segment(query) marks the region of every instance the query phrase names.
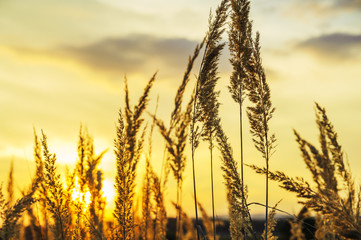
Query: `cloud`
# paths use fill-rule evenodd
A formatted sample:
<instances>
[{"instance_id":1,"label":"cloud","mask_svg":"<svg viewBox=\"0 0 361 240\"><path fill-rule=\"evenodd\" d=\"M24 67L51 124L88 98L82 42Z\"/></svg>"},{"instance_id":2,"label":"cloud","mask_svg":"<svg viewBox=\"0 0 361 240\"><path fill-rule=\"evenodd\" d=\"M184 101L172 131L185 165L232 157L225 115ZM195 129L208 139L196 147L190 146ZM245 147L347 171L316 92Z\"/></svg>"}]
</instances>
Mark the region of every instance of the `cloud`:
<instances>
[{"instance_id":1,"label":"cloud","mask_svg":"<svg viewBox=\"0 0 361 240\"><path fill-rule=\"evenodd\" d=\"M316 53L327 57L340 58L352 58L361 55L361 34L356 35L344 33L334 33L332 34L326 34L311 38L299 43L297 47L299 49L306 49Z\"/></svg>"},{"instance_id":2,"label":"cloud","mask_svg":"<svg viewBox=\"0 0 361 240\"><path fill-rule=\"evenodd\" d=\"M315 20L318 21L326 20L327 21L333 21L339 15L347 16L351 14L356 14L357 17L361 12L361 0L317 0L319 1L311 0L294 0L289 3L291 4L286 5L285 11L286 15L293 17L301 18L303 21L311 16L314 24ZM315 16L318 19L314 19ZM327 24L327 22L324 23Z\"/></svg>"},{"instance_id":3,"label":"cloud","mask_svg":"<svg viewBox=\"0 0 361 240\"><path fill-rule=\"evenodd\" d=\"M359 0L338 0L334 2L333 6L336 7L341 7L343 9L349 9L354 10L361 11L361 1Z\"/></svg>"},{"instance_id":4,"label":"cloud","mask_svg":"<svg viewBox=\"0 0 361 240\"><path fill-rule=\"evenodd\" d=\"M14 52L17 57L24 57L30 61L41 59L48 62L51 60L56 64L68 66L68 63L79 65L86 70L89 70L91 74L100 74L105 76L109 80L119 80L119 76L130 75L134 74L138 75L143 73L147 76L152 73L158 70L163 77L181 77L186 67L188 61L188 57L193 54L194 49L199 42L190 40L183 38L165 38L148 35L142 35L138 34L122 37L107 37L91 43L66 45L60 45L56 47L46 48L16 47L7 47L10 51Z\"/></svg>"},{"instance_id":5,"label":"cloud","mask_svg":"<svg viewBox=\"0 0 361 240\"><path fill-rule=\"evenodd\" d=\"M63 46L53 50L53 53L63 57L70 58L79 62L91 68L101 71L106 71L127 73L136 71L140 71L145 68L153 68L153 70L164 68L170 68L170 70L183 69L187 62L187 58L192 52L197 42L181 38L160 38L148 35L132 35L128 37L108 38L83 46Z\"/></svg>"}]
</instances>

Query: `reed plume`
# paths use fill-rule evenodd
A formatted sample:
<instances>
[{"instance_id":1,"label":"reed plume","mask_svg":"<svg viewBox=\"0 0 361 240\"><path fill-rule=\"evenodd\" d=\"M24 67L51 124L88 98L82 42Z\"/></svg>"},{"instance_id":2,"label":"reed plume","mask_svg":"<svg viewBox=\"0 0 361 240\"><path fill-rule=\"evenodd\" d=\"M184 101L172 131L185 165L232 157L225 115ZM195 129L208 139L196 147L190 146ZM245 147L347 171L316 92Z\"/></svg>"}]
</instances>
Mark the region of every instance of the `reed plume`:
<instances>
[{"instance_id":1,"label":"reed plume","mask_svg":"<svg viewBox=\"0 0 361 240\"><path fill-rule=\"evenodd\" d=\"M198 56L200 51L204 43L203 41L198 45L196 46L193 55L189 58L186 70L181 83L177 90L177 92L174 101L174 108L171 114L169 129L165 126L164 122L158 119L154 115L153 117L158 128L166 143L167 156L166 161L165 168L170 168L177 182L177 203L181 208L182 196L183 174L186 165L185 149L188 136L188 130L191 119L191 109L194 100L193 95L187 105L185 110L182 110L182 107L184 92L190 80L190 75L195 61ZM182 239L182 216L179 211L177 214L177 239ZM164 184L167 180L167 173L164 180Z\"/></svg>"},{"instance_id":2,"label":"reed plume","mask_svg":"<svg viewBox=\"0 0 361 240\"><path fill-rule=\"evenodd\" d=\"M243 132L243 106L246 93L245 85L250 81L250 75L253 57L252 34L252 22L249 20L250 4L249 0L231 0L231 21L229 25L228 37L229 39L229 48L231 56L230 60L233 70L230 79L230 84L228 87L233 99L239 106L240 152L240 163L241 171L240 169L241 181L245 188L244 175L244 165ZM242 197L242 204L245 212L249 212L247 206L246 197ZM244 190L242 190L243 194L244 196ZM241 216L242 218L247 216Z\"/></svg>"},{"instance_id":3,"label":"reed plume","mask_svg":"<svg viewBox=\"0 0 361 240\"><path fill-rule=\"evenodd\" d=\"M194 196L194 200L197 230L197 239L199 239L199 233L198 229L200 228L198 217L197 202L196 185L195 168L194 164L195 160L195 151L199 143L200 137L202 137L209 143L211 166L211 178L212 200L212 208L214 235L215 238L216 232L214 210L214 195L213 172L213 149L214 145L213 140L219 120L218 112L219 104L217 98L219 94L215 89L217 81L219 80L218 73L218 64L220 56L225 44L220 42L223 34L225 30L224 27L227 17L227 11L229 6L227 0L223 0L216 10L214 18L211 14L209 20L209 27L204 40L206 45L197 80L195 92L195 99L193 105L193 109L191 127L192 162ZM201 122L204 124L199 131L199 125L196 125Z\"/></svg>"},{"instance_id":4,"label":"reed plume","mask_svg":"<svg viewBox=\"0 0 361 240\"><path fill-rule=\"evenodd\" d=\"M230 60L233 70L230 79L230 85L228 87L233 99L239 106L240 143L240 160L241 169L240 171L242 184L244 184L243 141L243 105L246 93L245 84L250 81L250 70L252 63L253 52L252 39L252 22L249 20L250 4L249 0L231 0L231 20L228 33L229 43L229 48L231 56ZM247 203L243 201L243 205L246 207Z\"/></svg>"},{"instance_id":5,"label":"reed plume","mask_svg":"<svg viewBox=\"0 0 361 240\"><path fill-rule=\"evenodd\" d=\"M56 154L51 154L48 148L46 135L42 131L42 144L44 163L44 180L47 191L46 201L47 203L47 209L51 214L54 224L52 227L53 235L56 240L64 240L68 238L70 233L69 231L71 222L71 217L69 213L68 204L68 198L65 197L65 193L64 188L61 182L60 177L56 170Z\"/></svg>"},{"instance_id":6,"label":"reed plume","mask_svg":"<svg viewBox=\"0 0 361 240\"><path fill-rule=\"evenodd\" d=\"M36 178L39 179L39 185L38 189L35 194L35 197L40 206L40 210L43 228L41 230L41 234L43 238L43 239L47 240L49 236L49 225L47 207L47 200L48 191L45 182L45 172L43 159L42 152L42 148L41 143L37 135L35 128L34 129L34 144L33 151L34 159L37 171L36 172Z\"/></svg>"},{"instance_id":7,"label":"reed plume","mask_svg":"<svg viewBox=\"0 0 361 240\"><path fill-rule=\"evenodd\" d=\"M316 187L312 187L308 182L301 178L291 178L281 172L270 173L270 179L279 182L281 187L289 191L296 193L302 203L308 208L322 215L323 220L329 225L329 234L335 234L342 237L357 239L361 237L360 218L360 209L361 199L360 190L355 188L355 184L352 178L350 168L344 158L342 148L338 141L337 134L326 113L326 110L316 103L316 123L319 129L319 139L321 147L319 151L314 145L303 139L295 130L296 140L298 144L305 163L311 174ZM266 169L252 166L258 173L266 174Z\"/></svg>"},{"instance_id":8,"label":"reed plume","mask_svg":"<svg viewBox=\"0 0 361 240\"><path fill-rule=\"evenodd\" d=\"M223 176L225 183L227 195L227 199L229 206L230 232L232 239L256 239L256 237L251 224L251 218L246 208L244 207L243 202L244 202L243 198L247 198L247 189L243 185L237 167L237 163L234 159L233 155L233 151L230 144L228 139L223 130L220 124L217 128L217 133L216 137L218 143L218 147L221 153Z\"/></svg>"},{"instance_id":9,"label":"reed plume","mask_svg":"<svg viewBox=\"0 0 361 240\"><path fill-rule=\"evenodd\" d=\"M4 196L1 188L0 193L0 204L1 212L0 210L1 215L2 225L0 231L0 239L12 239L16 236L19 231L17 224L22 214L29 206L33 204L34 200L33 196L34 192L33 189L27 194L20 199L16 200L14 204L10 204L9 202L5 201Z\"/></svg>"},{"instance_id":10,"label":"reed plume","mask_svg":"<svg viewBox=\"0 0 361 240\"><path fill-rule=\"evenodd\" d=\"M93 239L104 239L103 226L104 210L106 202L102 190L103 172L98 168L101 160L107 150L102 151L99 155L95 154L93 139L88 132L87 129L80 126L78 145L77 146L78 158L74 172L69 178L69 184L67 184L70 190L74 195L74 191L79 192L78 198L73 201L77 218L77 225L78 236L88 236Z\"/></svg>"},{"instance_id":11,"label":"reed plume","mask_svg":"<svg viewBox=\"0 0 361 240\"><path fill-rule=\"evenodd\" d=\"M44 239L41 229L42 227L40 224L38 217L36 216L34 212L38 209L35 208L34 210L34 205L36 203L34 200L34 204L31 205L30 204L26 210L27 216L29 217L30 221L30 223L28 227L30 234L31 232L32 239L37 239L41 240ZM23 196L27 195L26 194L26 192L22 192Z\"/></svg>"},{"instance_id":12,"label":"reed plume","mask_svg":"<svg viewBox=\"0 0 361 240\"><path fill-rule=\"evenodd\" d=\"M166 148L168 153L168 159L167 161L170 167L177 182L177 205L180 207L175 209L179 210L182 204L182 196L183 174L186 166L186 162L185 149L188 137L188 129L191 119L191 113L193 97L189 102L185 111L178 112L174 117L174 121L173 128L167 129L162 121L154 117L156 125L157 125L161 134L165 140L166 144ZM181 216L180 212L177 212L177 239L182 239L182 223Z\"/></svg>"},{"instance_id":13,"label":"reed plume","mask_svg":"<svg viewBox=\"0 0 361 240\"><path fill-rule=\"evenodd\" d=\"M122 239L126 240L135 238L135 229L133 213L134 190L135 186L136 168L140 158L143 147L144 137L144 131L138 139L138 135L143 121L142 115L146 108L148 101L148 97L156 75L155 73L146 86L143 93L138 102L138 104L131 109L129 101L129 93L127 83L125 80L125 99L124 118L121 110L119 110L119 116L117 130L117 135L114 143L115 145L116 166L117 170L115 182L116 194L114 216L117 222L116 231L116 235L117 239Z\"/></svg>"},{"instance_id":14,"label":"reed plume","mask_svg":"<svg viewBox=\"0 0 361 240\"><path fill-rule=\"evenodd\" d=\"M144 237L142 238L147 239L148 227L153 231L153 240L162 240L166 239L166 234L167 216L165 207L164 202L164 190L162 187L161 181L157 175L154 171L150 161L152 157L152 138L154 127L156 124L156 115L158 108L159 98L157 98L157 102L150 131L149 138L149 148L148 155L146 159L146 171L144 179L143 196L143 221L145 226L145 230L143 230ZM153 213L154 219L150 218ZM151 203L153 199L154 203ZM167 181L165 179L164 183Z\"/></svg>"},{"instance_id":15,"label":"reed plume","mask_svg":"<svg viewBox=\"0 0 361 240\"><path fill-rule=\"evenodd\" d=\"M40 169L36 167L35 177L33 177L31 184L28 190L24 191L22 197L16 200L15 201L14 197L13 182L14 184L13 175L13 161L10 166L8 185L7 184L8 199L6 200L4 195L2 191L2 183L0 186L0 221L2 224L0 228L0 239L14 239L18 236L19 232L19 227L18 223L20 218L23 216L23 212L29 209L36 200L34 195L38 188L39 184L42 179L39 178L39 173Z\"/></svg>"},{"instance_id":16,"label":"reed plume","mask_svg":"<svg viewBox=\"0 0 361 240\"><path fill-rule=\"evenodd\" d=\"M152 214L154 209L153 204L151 200L153 195L152 188L152 172L153 170L151 165L152 151L152 140L153 132L155 124L155 119L153 118L152 124L150 130L148 141L148 153L146 157L146 161L145 172L143 179L142 210L143 220L142 218L141 229L142 239L148 240L148 231L152 235L151 230L155 230L152 227ZM159 100L158 96L154 116L156 116Z\"/></svg>"},{"instance_id":17,"label":"reed plume","mask_svg":"<svg viewBox=\"0 0 361 240\"><path fill-rule=\"evenodd\" d=\"M152 196L151 185L152 185L151 178L151 169L150 160L147 156L146 161L145 174L143 180L143 184L142 205L142 212L143 216L141 228L142 239L148 239L148 234L152 228L151 227L152 221L152 217L151 215L153 208L151 200Z\"/></svg>"},{"instance_id":18,"label":"reed plume","mask_svg":"<svg viewBox=\"0 0 361 240\"><path fill-rule=\"evenodd\" d=\"M253 106L250 106L246 109L250 124L250 130L253 137L253 141L256 148L261 154L266 163L266 230L267 232L268 216L268 181L269 161L275 147L275 143L276 139L274 134L270 134L269 129L269 122L273 115L275 109L272 105L270 94L270 89L266 80L266 76L262 64L260 54L260 46L259 42L260 36L257 32L253 50L253 58L252 67L250 72L251 76L251 80L246 85L248 92L248 97ZM265 239L267 240L268 235L266 232Z\"/></svg>"}]
</instances>

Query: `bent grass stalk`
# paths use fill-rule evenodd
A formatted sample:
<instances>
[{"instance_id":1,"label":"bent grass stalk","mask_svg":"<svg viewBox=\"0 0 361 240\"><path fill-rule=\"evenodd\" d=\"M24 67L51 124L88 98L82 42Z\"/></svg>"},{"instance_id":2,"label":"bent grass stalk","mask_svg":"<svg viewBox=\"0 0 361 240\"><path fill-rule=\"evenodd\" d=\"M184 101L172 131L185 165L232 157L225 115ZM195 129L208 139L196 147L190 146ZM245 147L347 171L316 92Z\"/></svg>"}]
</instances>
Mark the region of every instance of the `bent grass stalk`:
<instances>
[{"instance_id":1,"label":"bent grass stalk","mask_svg":"<svg viewBox=\"0 0 361 240\"><path fill-rule=\"evenodd\" d=\"M185 168L186 159L184 156L184 151L188 134L187 133L191 118L191 107L194 100L193 96L191 97L186 110L182 113L182 105L184 92L189 81L191 72L195 61L198 56L200 51L203 46L204 42L200 42L202 43L196 46L192 57L189 57L187 68L184 74L183 79L177 91L174 101L174 109L171 114L170 125L169 129L166 128L163 122L159 120L153 115L155 122L159 128L161 134L165 140L166 144L167 155L168 155L165 167L170 166L177 181L177 201L178 207L175 209L178 211L177 216L177 228L176 233L177 238L182 238L182 216L179 210L181 208L183 172ZM166 182L167 174L164 181Z\"/></svg>"},{"instance_id":2,"label":"bent grass stalk","mask_svg":"<svg viewBox=\"0 0 361 240\"><path fill-rule=\"evenodd\" d=\"M191 128L192 162L193 188L194 196L194 203L196 219L197 233L197 239L201 238L199 230L200 226L198 218L197 199L195 165L195 151L199 143L199 138L203 136L210 144L211 166L212 207L214 231L214 238L215 236L214 196L213 187L213 147L212 140L217 128L215 127L218 123L218 110L219 104L217 101L218 92L215 92L215 88L218 78L218 63L220 55L224 47L224 43L220 43L224 29L224 25L227 17L228 1L223 0L217 8L214 18L211 15L209 19L209 29L204 40L206 44L202 61L197 79L193 107ZM198 122L203 122L202 130L199 130Z\"/></svg>"}]
</instances>

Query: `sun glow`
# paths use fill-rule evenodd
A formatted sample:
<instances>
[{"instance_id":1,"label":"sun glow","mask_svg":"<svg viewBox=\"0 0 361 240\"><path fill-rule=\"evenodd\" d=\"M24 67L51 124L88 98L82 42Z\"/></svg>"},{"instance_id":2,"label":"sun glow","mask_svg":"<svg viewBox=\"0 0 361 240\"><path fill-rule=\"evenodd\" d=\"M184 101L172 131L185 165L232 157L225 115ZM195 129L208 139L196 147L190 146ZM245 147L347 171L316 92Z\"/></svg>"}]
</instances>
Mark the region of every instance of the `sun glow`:
<instances>
[{"instance_id":1,"label":"sun glow","mask_svg":"<svg viewBox=\"0 0 361 240\"><path fill-rule=\"evenodd\" d=\"M103 184L103 195L106 199L106 201L108 204L112 202L113 202L115 195L115 191L114 184L111 180L107 179L104 179Z\"/></svg>"},{"instance_id":2,"label":"sun glow","mask_svg":"<svg viewBox=\"0 0 361 240\"><path fill-rule=\"evenodd\" d=\"M88 209L87 208L91 202L91 194L88 189L86 189L82 190L77 177L75 179L74 187L72 191L72 198L73 202L77 202L85 204L84 205L84 209Z\"/></svg>"}]
</instances>

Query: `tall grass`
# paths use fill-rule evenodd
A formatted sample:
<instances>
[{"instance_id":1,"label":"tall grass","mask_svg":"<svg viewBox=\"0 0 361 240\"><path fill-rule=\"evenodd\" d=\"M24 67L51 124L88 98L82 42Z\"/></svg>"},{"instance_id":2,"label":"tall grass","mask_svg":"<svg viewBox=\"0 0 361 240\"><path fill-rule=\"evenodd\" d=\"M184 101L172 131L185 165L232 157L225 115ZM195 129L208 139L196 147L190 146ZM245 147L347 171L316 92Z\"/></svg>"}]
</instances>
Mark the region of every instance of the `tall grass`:
<instances>
[{"instance_id":1,"label":"tall grass","mask_svg":"<svg viewBox=\"0 0 361 240\"><path fill-rule=\"evenodd\" d=\"M155 73L146 86L143 93L137 104L132 110L129 101L129 92L126 80L125 83L125 97L124 118L121 110L119 110L119 114L117 130L117 136L114 142L115 146L116 164L117 169L115 186L116 188L116 206L114 212L114 216L117 221L117 224L115 233L117 239L122 239L126 240L131 239L135 239L135 229L133 213L134 190L135 186L136 170L141 154L143 148L144 136L145 130L138 139L138 134L141 129L143 121L142 115L146 108L148 101L148 96L156 76Z\"/></svg>"},{"instance_id":2,"label":"tall grass","mask_svg":"<svg viewBox=\"0 0 361 240\"><path fill-rule=\"evenodd\" d=\"M103 225L105 204L106 204L105 198L102 195L102 188L103 174L99 167L100 162L103 156L106 152L106 150L97 155L95 153L93 139L88 132L87 129L83 129L81 125L80 129L77 149L78 153L78 159L75 168L75 173L74 175L79 186L78 190L80 194L76 200L76 207L80 212L78 211L79 216L83 222L82 236L87 236L85 228L89 228L89 236L93 239L104 239ZM86 212L83 214L83 208L86 208ZM80 226L80 223L76 225Z\"/></svg>"},{"instance_id":3,"label":"tall grass","mask_svg":"<svg viewBox=\"0 0 361 240\"><path fill-rule=\"evenodd\" d=\"M188 137L188 130L191 119L191 109L194 99L192 96L185 109L183 112L181 103L183 98L183 94L186 86L189 80L189 75L193 62L199 51L198 45L195 50L194 57L189 60L188 66L182 82L178 89L175 99L175 106L171 116L170 125L169 129L165 126L164 122L158 119L154 115L153 117L158 128L166 143L167 156L167 160L166 164L170 166L177 184L177 216L177 228L176 233L177 239L182 239L182 216L180 210L182 207L183 174L186 166L186 158L185 149Z\"/></svg>"},{"instance_id":4,"label":"tall grass","mask_svg":"<svg viewBox=\"0 0 361 240\"><path fill-rule=\"evenodd\" d=\"M244 187L241 181L237 166L237 163L234 158L232 148L227 137L222 128L219 124L217 131L217 138L218 146L220 150L222 157L222 165L223 175L225 182L229 212L230 226L230 233L232 239L255 239L256 237L255 233L251 224L250 216L247 210L244 206L243 202L244 202L243 198L247 198L247 191Z\"/></svg>"},{"instance_id":5,"label":"tall grass","mask_svg":"<svg viewBox=\"0 0 361 240\"><path fill-rule=\"evenodd\" d=\"M240 159L241 170L240 172L242 185L244 182L244 168L243 158L244 154L243 143L243 105L246 94L245 84L249 81L250 76L249 71L252 59L252 25L249 19L249 15L250 1L233 1L231 3L232 10L230 28L228 33L229 39L229 48L232 58L230 59L233 69L230 79L229 91L230 91L233 99L239 106L240 134L240 150L241 154ZM244 197L243 199L243 205L246 205Z\"/></svg>"},{"instance_id":6,"label":"tall grass","mask_svg":"<svg viewBox=\"0 0 361 240\"><path fill-rule=\"evenodd\" d=\"M315 187L300 177L293 178L289 177L283 172L270 172L269 178L280 183L280 187L297 194L300 199L300 203L319 214L322 218L318 225L322 230L324 236L335 235L347 238L359 239L361 235L360 215L361 197L360 189L356 188L351 172L350 168L345 158L335 130L326 113L326 110L316 103L315 105L316 113L316 121L319 131L320 150L301 137L297 131L294 131L302 156L307 168L311 172ZM267 169L252 166L258 173L267 174Z\"/></svg>"},{"instance_id":7,"label":"tall grass","mask_svg":"<svg viewBox=\"0 0 361 240\"><path fill-rule=\"evenodd\" d=\"M254 59L252 71L251 73L252 79L246 86L247 87L249 100L254 104L248 108L247 114L250 122L251 133L253 137L253 141L256 148L261 154L266 163L266 232L268 227L268 183L269 161L275 146L274 144L276 140L275 135L270 133L269 126L269 122L272 117L275 110L270 99L270 89L266 80L266 76L261 62L259 41L260 35L257 33L254 45L254 50L253 55ZM267 231L264 238L267 240L268 236Z\"/></svg>"},{"instance_id":8,"label":"tall grass","mask_svg":"<svg viewBox=\"0 0 361 240\"><path fill-rule=\"evenodd\" d=\"M153 184L152 190L153 194L153 200L155 204L155 209L154 213L155 217L153 225L153 240L162 240L166 239L167 225L167 213L165 207L165 201L162 189L160 180L156 173L153 171L151 171L151 177Z\"/></svg>"},{"instance_id":9,"label":"tall grass","mask_svg":"<svg viewBox=\"0 0 361 240\"><path fill-rule=\"evenodd\" d=\"M361 191L355 182L333 126L327 116L326 110L319 105L315 105L320 147L316 147L294 131L303 159L314 180L314 185L299 177L293 178L280 171L269 171L269 162L275 147L276 136L270 132L270 122L275 111L271 99L271 92L261 60L260 33L253 36L249 0L222 0L215 12L209 19L209 27L203 40L195 49L188 61L187 67L174 99L174 108L170 114L169 127L155 113L149 115L152 121L148 141L149 150L145 157L145 170L142 192L141 217L137 210L136 179L139 171L138 165L143 155L147 132L145 111L150 100L149 96L157 74L152 76L145 86L143 93L135 106L131 106L127 81L125 79L124 106L119 111L114 148L116 173L114 186L116 194L113 218L107 222L104 218L106 201L103 191L104 172L100 169L100 162L106 151L96 154L93 139L84 127L80 128L77 149L77 157L74 168L69 169L64 180L58 171L56 155L50 152L46 136L43 131L40 141L34 129L34 157L36 170L30 186L23 191L23 196L15 200L12 163L5 195L0 187L0 216L1 220L0 239L23 239L29 237L22 233L25 212L29 219L31 236L37 239L80 239L167 240L167 217L165 188L171 170L177 185L174 207L176 211L176 239L218 239L216 225L214 166L215 152L220 154L229 213L231 239L276 239L275 233L277 204L269 211L268 179L278 181L281 187L296 194L303 208L291 224L292 239L304 239L302 228L305 218L316 212L316 239L342 239L346 238L361 239L360 209L361 205ZM248 191L244 180L243 114L246 106L252 140L265 162L265 167L248 165L257 172L266 176L265 204L256 203L265 207L266 217L263 235L255 231L247 200ZM231 144L224 129L219 111L221 104L218 99L217 83L222 80L219 73L220 57L226 45L222 40L227 27L232 70L228 89L234 101L238 104L240 129L240 161L235 160ZM197 195L196 160L195 153L202 140L208 144L210 153L210 178L212 206L212 218L207 214L209 210L200 204L201 200ZM195 224L182 205L184 173L188 163L187 143L190 139L190 149L194 200ZM166 149L165 176L162 180L153 168L152 135L156 125L165 142ZM191 80L191 73L203 48L203 53L193 93L186 97L186 88ZM198 209L202 216L203 227L199 219Z\"/></svg>"},{"instance_id":10,"label":"tall grass","mask_svg":"<svg viewBox=\"0 0 361 240\"><path fill-rule=\"evenodd\" d=\"M214 17L210 16L209 21L209 28L205 38L205 48L204 53L196 83L195 96L193 107L191 129L192 161L193 177L195 216L196 214L197 236L199 240L199 226L197 204L196 177L195 172L195 151L199 143L199 138L202 137L209 142L211 171L212 207L214 237L215 239L216 233L214 206L214 194L213 171L213 157L214 137L219 120L218 113L219 104L217 98L219 93L215 91L216 84L219 79L218 74L218 64L220 56L225 44L220 42L222 38L227 17L228 1L223 0L218 7ZM199 130L199 126L195 125L200 122L204 125L200 128L203 130Z\"/></svg>"},{"instance_id":11,"label":"tall grass","mask_svg":"<svg viewBox=\"0 0 361 240\"><path fill-rule=\"evenodd\" d=\"M70 238L70 232L71 216L69 213L68 202L68 198L65 197L65 191L61 181L59 173L57 173L56 168L56 154L51 154L48 148L46 135L42 131L42 138L41 140L43 152L44 166L44 182L47 189L47 193L46 199L47 209L51 214L54 223L51 227L55 239L64 240Z\"/></svg>"}]
</instances>

